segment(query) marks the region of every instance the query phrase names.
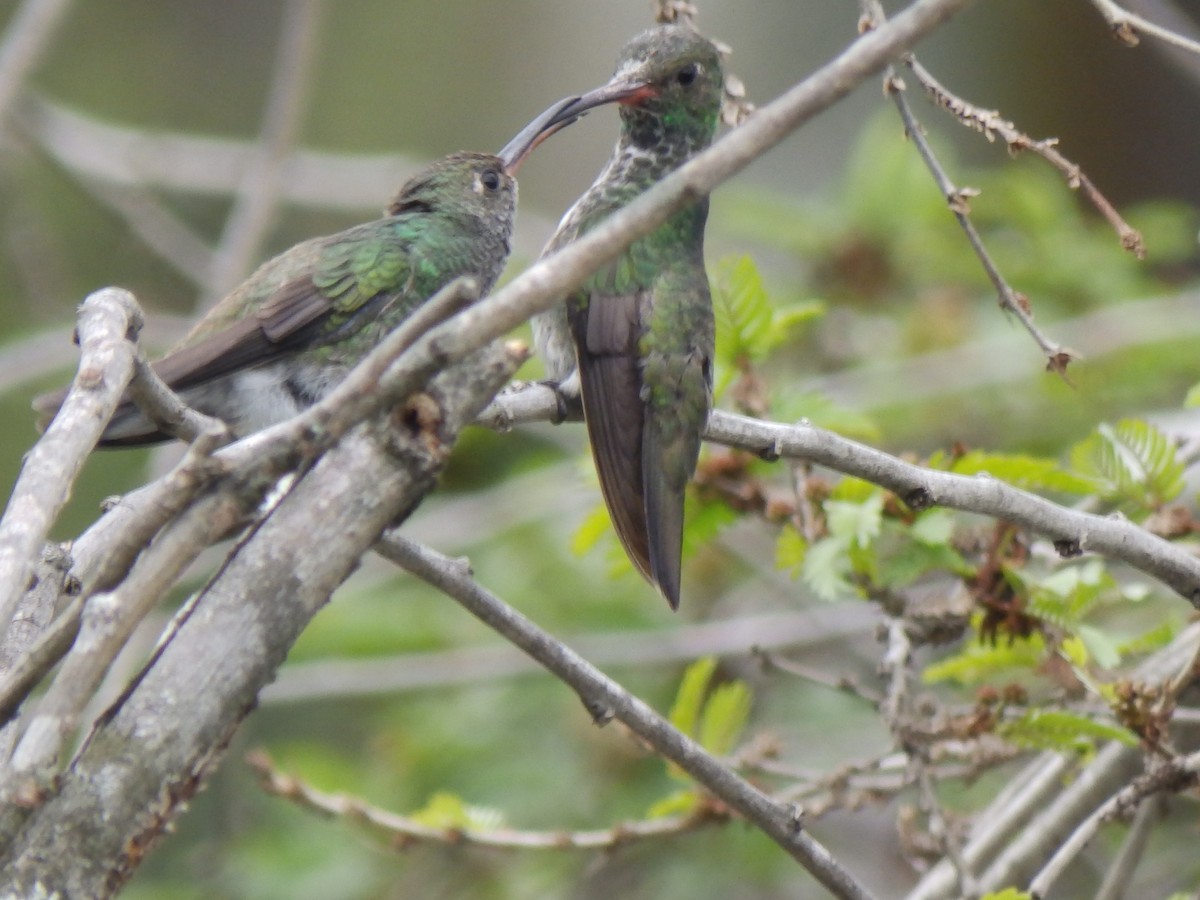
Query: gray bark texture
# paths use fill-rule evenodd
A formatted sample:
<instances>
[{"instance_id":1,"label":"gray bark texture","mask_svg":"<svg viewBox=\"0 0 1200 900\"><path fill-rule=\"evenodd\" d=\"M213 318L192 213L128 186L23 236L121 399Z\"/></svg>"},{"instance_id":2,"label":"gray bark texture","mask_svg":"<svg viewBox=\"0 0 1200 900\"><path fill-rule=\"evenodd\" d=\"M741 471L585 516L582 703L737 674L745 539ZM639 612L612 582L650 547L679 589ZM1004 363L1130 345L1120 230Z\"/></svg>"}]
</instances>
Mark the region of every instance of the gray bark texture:
<instances>
[{"instance_id":1,"label":"gray bark texture","mask_svg":"<svg viewBox=\"0 0 1200 900\"><path fill-rule=\"evenodd\" d=\"M501 345L493 345L433 379L424 393L396 410L386 423L368 423L354 430L303 474L269 514L236 543L215 576L187 608L142 673L103 716L63 774L51 796L16 818L9 809L0 896L104 897L116 892L216 764L240 722L254 708L260 690L271 681L299 633L387 528L404 518L432 487L462 426L470 422L521 361Z\"/></svg>"}]
</instances>

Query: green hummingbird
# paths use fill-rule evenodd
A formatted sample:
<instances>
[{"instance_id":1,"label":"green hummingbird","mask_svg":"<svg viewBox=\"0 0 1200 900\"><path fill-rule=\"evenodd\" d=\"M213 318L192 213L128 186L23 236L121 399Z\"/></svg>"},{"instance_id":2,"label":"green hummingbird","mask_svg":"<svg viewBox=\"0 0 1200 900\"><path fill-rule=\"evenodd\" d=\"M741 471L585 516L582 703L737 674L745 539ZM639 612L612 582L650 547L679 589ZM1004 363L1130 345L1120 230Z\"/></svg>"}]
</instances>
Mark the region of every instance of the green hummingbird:
<instances>
[{"instance_id":1,"label":"green hummingbird","mask_svg":"<svg viewBox=\"0 0 1200 900\"><path fill-rule=\"evenodd\" d=\"M627 249L616 261L595 274L562 305L533 319L534 340L550 377L566 395L580 393L589 437L604 499L618 537L632 561L675 610L679 602L685 486L694 472L711 400L714 319L702 245L708 206L706 198L681 211ZM621 133L614 152L592 186L565 215L543 254L556 250L590 230L712 142L723 98L723 74L716 46L686 26L665 24L637 36L622 49L613 79L565 108L562 115L576 115L606 102L620 103Z\"/></svg>"},{"instance_id":2,"label":"green hummingbird","mask_svg":"<svg viewBox=\"0 0 1200 900\"><path fill-rule=\"evenodd\" d=\"M575 97L559 101L527 125L498 155L460 151L433 163L404 183L381 218L328 236L306 240L264 264L206 314L172 351L152 365L157 373L190 407L224 420L239 437L281 421L316 402L394 328L437 291L459 276L473 276L484 295L496 281L509 254L517 200L516 169L540 142L575 119L561 112ZM124 400L102 436L100 446L137 446L169 439L131 401ZM61 405L65 391L39 397L33 404L47 422Z\"/></svg>"}]
</instances>

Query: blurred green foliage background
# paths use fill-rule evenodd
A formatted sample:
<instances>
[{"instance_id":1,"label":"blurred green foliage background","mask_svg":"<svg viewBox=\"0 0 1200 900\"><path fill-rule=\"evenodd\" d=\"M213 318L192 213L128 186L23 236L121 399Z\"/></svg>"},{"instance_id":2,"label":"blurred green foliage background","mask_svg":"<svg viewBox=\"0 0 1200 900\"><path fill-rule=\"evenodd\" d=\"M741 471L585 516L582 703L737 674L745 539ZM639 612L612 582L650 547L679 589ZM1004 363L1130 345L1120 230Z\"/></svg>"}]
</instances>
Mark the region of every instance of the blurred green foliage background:
<instances>
[{"instance_id":1,"label":"blurred green foliage background","mask_svg":"<svg viewBox=\"0 0 1200 900\"><path fill-rule=\"evenodd\" d=\"M972 216L1009 281L1031 299L1039 324L1083 355L1067 381L1043 372L1037 347L997 309L990 287L874 80L714 195L709 231L710 274L719 282L750 256L775 307L810 310L762 366L773 419L808 418L891 450L924 454L953 444L1058 456L1105 418L1154 415L1186 432L1195 425L1180 412L1186 390L1200 378L1194 347L1200 327L1196 204L1200 202L1198 80L1152 48L1122 49L1086 4L1064 0L979 4L921 47L921 57L950 88L1013 119L1036 138L1052 134L1145 235L1149 257L1140 263L1047 165L1027 154L1015 160L913 97L953 179L981 189ZM492 663L498 640L454 604L371 559L296 645L289 667L388 659L405 687L372 694L368 675L348 694L289 700L268 696L238 735L221 770L127 889L129 898L816 897L820 890L766 839L741 827L718 828L599 856L415 846L393 853L345 823L327 822L259 792L241 756L258 746L321 789L357 793L394 810L418 810L443 789L525 828L595 828L638 817L673 787L662 765L613 728L598 731L570 692L503 653ZM91 290L109 283L131 288L156 319L149 340L161 349L203 302L199 285L137 238L105 187L52 159L30 126L44 103L122 128L253 142L261 126L284 4L279 0L90 0L74 4L11 123L0 126L0 336L0 483L11 484L34 434L28 399L69 377L71 310ZM376 215L406 170L455 149L495 149L550 100L605 80L619 44L652 21L646 0L476 2L326 1L298 146L358 160L392 157L396 181L356 189L341 204L284 203L259 256ZM595 534L586 553L573 550L599 502L580 426L540 426L508 434L468 433L439 491L412 519L409 534L446 552L468 554L479 580L558 635L626 634L637 662L597 661L660 710L670 707L683 661L654 664L656 641L689 623L827 608L775 564L774 536L762 523L724 514L686 563L684 608L674 619L629 568L610 534ZM700 3L700 26L733 47L730 66L763 104L853 40L857 10L847 2L772 0L756 4ZM762 674L743 655L722 666L754 686L753 728L772 732L790 759L819 772L889 745L875 712L826 689ZM522 213L511 274L529 260L605 158L616 128L602 111L546 145L522 172ZM822 818L815 833L883 895L916 877L900 851L892 806ZM65 539L93 520L102 497L129 489L166 464L170 450L96 454L57 534ZM842 603L851 636L832 628L798 650L806 662L870 681L878 652L861 602ZM150 189L155 199L208 242L218 241L232 198L209 190ZM1195 872L1196 860L1168 850L1149 887ZM53 334L60 349L32 360L13 349ZM763 466L764 476L786 484L787 472ZM1163 115L1160 96L1188 113ZM0 0L0 26L17 4Z\"/></svg>"}]
</instances>

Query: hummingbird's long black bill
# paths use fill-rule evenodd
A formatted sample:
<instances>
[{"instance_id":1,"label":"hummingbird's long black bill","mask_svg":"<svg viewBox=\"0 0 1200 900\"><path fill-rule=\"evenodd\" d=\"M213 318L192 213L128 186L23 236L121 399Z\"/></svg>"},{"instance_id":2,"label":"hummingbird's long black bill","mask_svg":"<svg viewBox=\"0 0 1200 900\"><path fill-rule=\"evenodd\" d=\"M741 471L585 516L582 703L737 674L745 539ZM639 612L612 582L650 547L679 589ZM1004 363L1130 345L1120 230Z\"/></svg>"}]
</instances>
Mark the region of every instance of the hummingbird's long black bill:
<instances>
[{"instance_id":1,"label":"hummingbird's long black bill","mask_svg":"<svg viewBox=\"0 0 1200 900\"><path fill-rule=\"evenodd\" d=\"M513 175L532 151L547 138L574 122L593 108L610 103L636 103L654 93L653 86L644 81L623 79L614 80L581 96L563 98L552 105L521 130L498 154L508 174Z\"/></svg>"},{"instance_id":2,"label":"hummingbird's long black bill","mask_svg":"<svg viewBox=\"0 0 1200 900\"><path fill-rule=\"evenodd\" d=\"M592 109L610 103L637 104L657 93L655 87L647 81L618 76L604 85L575 98L571 102L563 101L558 107L557 114L548 117L545 127L549 128L557 125L561 122L564 126L574 121Z\"/></svg>"},{"instance_id":3,"label":"hummingbird's long black bill","mask_svg":"<svg viewBox=\"0 0 1200 900\"><path fill-rule=\"evenodd\" d=\"M573 123L580 115L565 113L581 98L574 96L559 100L524 127L497 155L502 162L508 175L515 175L522 163L539 144L558 131Z\"/></svg>"}]
</instances>

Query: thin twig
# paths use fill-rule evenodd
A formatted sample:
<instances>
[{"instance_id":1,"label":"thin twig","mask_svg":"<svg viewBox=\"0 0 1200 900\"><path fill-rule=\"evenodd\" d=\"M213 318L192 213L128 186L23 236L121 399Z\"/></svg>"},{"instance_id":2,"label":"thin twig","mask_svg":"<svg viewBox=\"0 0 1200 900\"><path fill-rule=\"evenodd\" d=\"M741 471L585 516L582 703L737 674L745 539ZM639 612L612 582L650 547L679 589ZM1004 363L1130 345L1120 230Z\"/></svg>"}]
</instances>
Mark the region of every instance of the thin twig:
<instances>
[{"instance_id":1,"label":"thin twig","mask_svg":"<svg viewBox=\"0 0 1200 900\"><path fill-rule=\"evenodd\" d=\"M906 98L906 88L893 66L889 65L884 76L885 91L892 99L904 124L906 133L916 147L974 252L997 293L1001 308L1015 316L1034 339L1048 361L1048 368L1062 374L1076 354L1048 338L1034 323L1028 298L1014 290L1001 273L969 215L969 199L976 191L955 186L931 147ZM864 11L862 26L876 28L887 19L878 0L860 0Z\"/></svg>"},{"instance_id":2,"label":"thin twig","mask_svg":"<svg viewBox=\"0 0 1200 900\"><path fill-rule=\"evenodd\" d=\"M903 83L896 77L889 82L888 90L899 110L908 135L932 174L951 212L957 221L997 293L1001 308L1015 316L1034 339L1047 359L1049 369L1062 373L1077 354L1047 337L1034 323L1028 299L1010 286L988 251L969 214L969 198L973 193L970 189L960 188L953 183L937 158L905 99Z\"/></svg>"},{"instance_id":3,"label":"thin twig","mask_svg":"<svg viewBox=\"0 0 1200 900\"><path fill-rule=\"evenodd\" d=\"M880 709L881 716L892 732L897 744L907 751L909 743L908 732L909 691L912 657L912 643L908 635L904 619L897 617L889 617L884 630L886 637L886 650L879 664L879 674L886 679L886 690Z\"/></svg>"},{"instance_id":4,"label":"thin twig","mask_svg":"<svg viewBox=\"0 0 1200 900\"><path fill-rule=\"evenodd\" d=\"M867 702L874 706L880 705L884 699L883 695L864 686L855 679L849 677L832 675L814 667L808 666L777 654L768 652L762 644L757 644L753 649L754 654L765 664L775 669L851 695Z\"/></svg>"},{"instance_id":5,"label":"thin twig","mask_svg":"<svg viewBox=\"0 0 1200 900\"><path fill-rule=\"evenodd\" d=\"M232 432L225 423L191 408L160 378L139 350L136 356L134 376L128 388L128 395L143 414L165 433L190 443L203 434L207 434L212 450L232 439Z\"/></svg>"},{"instance_id":6,"label":"thin twig","mask_svg":"<svg viewBox=\"0 0 1200 900\"><path fill-rule=\"evenodd\" d=\"M124 578L133 562L163 527L187 507L199 493L226 470L209 456L217 442L202 436L192 444L179 464L163 478L125 498L75 541L71 548L73 559L70 564L70 600L36 642L0 679L0 721L8 720L41 680L66 654L77 636L84 606L95 593L110 589Z\"/></svg>"},{"instance_id":7,"label":"thin twig","mask_svg":"<svg viewBox=\"0 0 1200 900\"><path fill-rule=\"evenodd\" d=\"M928 740L922 737L915 725L911 691L913 671L913 646L906 621L901 616L891 616L882 630L886 637L885 651L879 666L880 673L886 680L886 689L880 712L891 733L897 747L907 755L913 782L917 785L921 807L926 815L929 832L953 868L958 895L966 900L978 896L979 891L970 869L964 860L959 843L952 834L941 806L928 766Z\"/></svg>"},{"instance_id":8,"label":"thin twig","mask_svg":"<svg viewBox=\"0 0 1200 900\"><path fill-rule=\"evenodd\" d=\"M708 420L704 436L711 441L760 453L805 459L890 489L914 509L942 506L980 513L1016 524L1049 538L1061 554L1094 552L1117 559L1161 581L1195 606L1200 606L1200 561L1191 553L1153 535L1124 518L1095 515L1066 508L988 476L964 476L922 468L807 424L789 426L766 422L715 410Z\"/></svg>"},{"instance_id":9,"label":"thin twig","mask_svg":"<svg viewBox=\"0 0 1200 900\"><path fill-rule=\"evenodd\" d=\"M962 851L963 862L972 871L984 871L1002 850L1010 843L1062 788L1063 781L1070 771L1073 760L1062 754L1045 752L1008 782L981 813L977 815L974 828ZM953 897L958 871L947 858L938 863L925 874L910 896L907 900L930 900Z\"/></svg>"},{"instance_id":10,"label":"thin twig","mask_svg":"<svg viewBox=\"0 0 1200 900\"><path fill-rule=\"evenodd\" d=\"M789 779L790 783L772 794L777 801L802 804L806 819L814 821L834 810L854 810L871 803L883 804L912 786L912 773L906 754L890 752L882 756L848 762L827 773L818 773L768 759L756 761L745 766L748 771ZM945 777L959 777L973 767L968 765L956 771L945 769Z\"/></svg>"},{"instance_id":11,"label":"thin twig","mask_svg":"<svg viewBox=\"0 0 1200 900\"><path fill-rule=\"evenodd\" d=\"M922 807L926 814L930 833L945 856L950 862L955 874L958 896L964 900L972 900L980 895L980 891L970 868L964 858L961 845L951 830L937 794L931 772L920 752L912 757L916 772L916 780Z\"/></svg>"},{"instance_id":12,"label":"thin twig","mask_svg":"<svg viewBox=\"0 0 1200 900\"><path fill-rule=\"evenodd\" d=\"M1035 900L1046 897L1050 889L1067 867L1094 837L1102 826L1119 816L1136 808L1147 798L1163 792L1174 792L1193 786L1200 771L1200 753L1195 753L1183 758L1159 762L1154 769L1137 778L1117 792L1097 808L1080 824L1070 834L1030 883L1029 892Z\"/></svg>"},{"instance_id":13,"label":"thin twig","mask_svg":"<svg viewBox=\"0 0 1200 900\"><path fill-rule=\"evenodd\" d=\"M467 610L537 660L578 693L598 724L616 718L664 757L680 766L715 796L754 824L799 862L838 898L866 898L870 896L819 843L806 834L797 810L775 802L724 765L636 697L475 582L466 566L392 533L375 545L378 552L461 603Z\"/></svg>"},{"instance_id":14,"label":"thin twig","mask_svg":"<svg viewBox=\"0 0 1200 900\"><path fill-rule=\"evenodd\" d=\"M39 442L28 453L0 524L0 632L6 631L22 594L28 587L29 578L47 534L68 499L74 481L116 407L135 366L133 341L140 327L141 315L133 296L121 289L107 288L91 294L80 307L78 328L81 350L80 370L57 416Z\"/></svg>"},{"instance_id":15,"label":"thin twig","mask_svg":"<svg viewBox=\"0 0 1200 900\"><path fill-rule=\"evenodd\" d=\"M1136 0L1136 5L1142 18L1149 19L1161 27L1168 29L1178 35L1188 38L1194 43L1200 46L1200 31L1195 20L1174 0ZM1152 46L1180 73L1190 80L1193 86L1200 86L1200 55L1186 48L1176 47L1169 43L1155 42Z\"/></svg>"},{"instance_id":16,"label":"thin twig","mask_svg":"<svg viewBox=\"0 0 1200 900\"><path fill-rule=\"evenodd\" d=\"M1008 521L1049 538L1061 553L1093 552L1121 561L1161 582L1200 608L1200 560L1186 550L1153 535L1122 517L1102 516L1067 508L988 476L964 476L920 467L809 424L785 425L713 409L703 434L706 440L773 458L802 459L888 488L915 509L940 506L984 514ZM510 395L499 395L481 416L485 424L507 426L514 421L553 421L557 407L552 389L541 385L529 385L516 395L519 414L509 415Z\"/></svg>"},{"instance_id":17,"label":"thin twig","mask_svg":"<svg viewBox=\"0 0 1200 900\"><path fill-rule=\"evenodd\" d=\"M365 824L383 832L394 845L401 848L415 842L438 843L456 846L468 845L509 850L610 850L649 839L673 836L727 820L728 816L710 805L702 805L691 814L623 822L608 829L536 831L499 826L490 828L463 826L437 827L404 815L383 809L357 797L319 791L297 776L280 772L266 753L260 750L246 755L245 762L259 775L261 789L307 809L361 826Z\"/></svg>"},{"instance_id":18,"label":"thin twig","mask_svg":"<svg viewBox=\"0 0 1200 900\"><path fill-rule=\"evenodd\" d=\"M221 297L240 282L252 265L279 202L287 173L281 164L288 153L298 131L306 101L319 30L323 0L288 0L284 7L279 49L256 154L244 172L237 202L230 214L213 260L213 268L206 288L209 301Z\"/></svg>"},{"instance_id":19,"label":"thin twig","mask_svg":"<svg viewBox=\"0 0 1200 900\"><path fill-rule=\"evenodd\" d=\"M1025 884L1047 859L1088 817L1091 812L1138 775L1142 768L1140 751L1116 742L1105 745L1066 785L1058 783L1029 821L1013 835L993 861L979 875L980 888L986 891L996 891L1005 886ZM954 897L953 891L948 891L941 896Z\"/></svg>"},{"instance_id":20,"label":"thin twig","mask_svg":"<svg viewBox=\"0 0 1200 900\"><path fill-rule=\"evenodd\" d=\"M951 92L944 86L910 54L905 56L904 62L933 102L952 114L963 124L981 133L991 141L998 134L1012 154L1027 150L1043 158L1064 175L1069 189L1079 190L1115 230L1123 247L1133 253L1139 260L1145 258L1145 247L1141 234L1129 225L1081 168L1058 151L1055 138L1034 140L994 110L986 110L964 100Z\"/></svg>"},{"instance_id":21,"label":"thin twig","mask_svg":"<svg viewBox=\"0 0 1200 900\"><path fill-rule=\"evenodd\" d=\"M1090 814L1114 795L1133 783L1142 769L1142 750L1114 742L1104 747L1064 789L1038 806L1036 817L1003 846L1003 850L980 879L985 889L996 890L1005 885L1025 882L1077 829ZM1192 671L1200 643L1200 622L1193 622L1181 631L1170 644L1139 664L1130 676L1132 680L1154 684L1176 680L1182 672Z\"/></svg>"},{"instance_id":22,"label":"thin twig","mask_svg":"<svg viewBox=\"0 0 1200 900\"><path fill-rule=\"evenodd\" d=\"M867 803L885 803L912 787L917 775L906 753L890 752L881 757L847 763L826 774L815 774L798 770L794 767L767 759L748 766L750 770L790 778L795 782L772 795L777 799L803 803L806 817L815 819L833 810L854 810ZM943 761L928 763L925 770L938 779L961 779L969 782L987 771L1012 760L1019 751L998 741L989 740L943 745L938 749L945 752Z\"/></svg>"},{"instance_id":23,"label":"thin twig","mask_svg":"<svg viewBox=\"0 0 1200 900\"><path fill-rule=\"evenodd\" d=\"M1119 851L1108 870L1094 900L1120 900L1127 896L1128 887L1145 850L1152 829L1164 814L1163 797L1151 797L1143 801L1139 806L1133 822Z\"/></svg>"},{"instance_id":24,"label":"thin twig","mask_svg":"<svg viewBox=\"0 0 1200 900\"><path fill-rule=\"evenodd\" d=\"M38 782L49 776L68 739L79 725L79 716L111 664L137 626L186 567L213 542L227 533L248 511L240 491L212 495L166 529L139 558L127 578L112 592L92 597L82 610L79 637L51 686L39 702L2 781L5 791L30 792L29 777Z\"/></svg>"},{"instance_id":25,"label":"thin twig","mask_svg":"<svg viewBox=\"0 0 1200 900\"><path fill-rule=\"evenodd\" d=\"M53 544L45 544L34 574L36 585L24 594L18 604L14 618L0 642L0 678L7 679L12 671L21 665L53 620L59 598L69 590L67 572L71 561L64 547ZM19 736L18 722L10 721L0 727L0 768L6 765Z\"/></svg>"},{"instance_id":26,"label":"thin twig","mask_svg":"<svg viewBox=\"0 0 1200 900\"><path fill-rule=\"evenodd\" d=\"M1090 0L1109 25L1117 39L1129 46L1137 45L1139 33L1145 34L1160 40L1169 45L1200 55L1200 43L1156 24L1138 15L1129 12L1111 0Z\"/></svg>"}]
</instances>

